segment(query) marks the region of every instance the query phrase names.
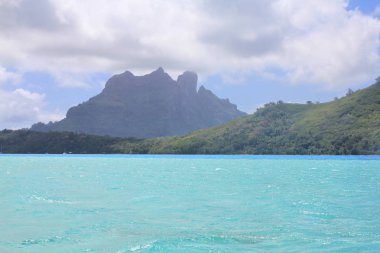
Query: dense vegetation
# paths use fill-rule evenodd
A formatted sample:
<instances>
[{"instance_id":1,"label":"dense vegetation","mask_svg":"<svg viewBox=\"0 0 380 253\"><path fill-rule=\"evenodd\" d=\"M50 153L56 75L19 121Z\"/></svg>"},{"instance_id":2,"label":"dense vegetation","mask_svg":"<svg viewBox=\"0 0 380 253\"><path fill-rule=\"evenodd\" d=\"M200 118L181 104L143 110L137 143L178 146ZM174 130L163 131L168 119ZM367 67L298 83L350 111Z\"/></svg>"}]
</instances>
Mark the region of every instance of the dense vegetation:
<instances>
[{"instance_id":1,"label":"dense vegetation","mask_svg":"<svg viewBox=\"0 0 380 253\"><path fill-rule=\"evenodd\" d=\"M380 154L380 81L374 85L354 93L350 92L344 97L328 103L318 104L292 104L280 102L267 104L252 115L243 117L221 126L197 131L185 136L141 140L104 137L70 133L39 133L22 130L15 131L5 130L0 133L0 143L3 153L111 153L163 153L186 154L323 154Z\"/></svg>"},{"instance_id":2,"label":"dense vegetation","mask_svg":"<svg viewBox=\"0 0 380 253\"><path fill-rule=\"evenodd\" d=\"M112 145L121 141L121 139L101 136L93 136L68 132L52 132L44 133L25 130L19 130L15 131L7 130L0 131L0 144L2 153L35 153L39 154L50 153L52 154L73 153L83 154L88 153L113 153L118 152L112 148Z\"/></svg>"}]
</instances>

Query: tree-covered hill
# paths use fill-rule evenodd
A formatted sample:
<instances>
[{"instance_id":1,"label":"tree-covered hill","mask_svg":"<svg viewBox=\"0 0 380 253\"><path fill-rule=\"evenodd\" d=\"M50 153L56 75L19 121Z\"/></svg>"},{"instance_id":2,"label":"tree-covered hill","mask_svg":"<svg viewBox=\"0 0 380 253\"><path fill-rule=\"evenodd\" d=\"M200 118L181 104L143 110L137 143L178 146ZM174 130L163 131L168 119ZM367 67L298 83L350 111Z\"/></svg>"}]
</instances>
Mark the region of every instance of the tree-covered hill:
<instances>
[{"instance_id":1,"label":"tree-covered hill","mask_svg":"<svg viewBox=\"0 0 380 253\"><path fill-rule=\"evenodd\" d=\"M351 93L344 97L331 102L320 104L292 104L280 102L267 104L252 115L237 119L227 124L213 128L197 131L185 136L163 139L146 140L137 146L127 142L115 144L115 148L121 151L128 152L169 153L204 154L234 154L238 153L247 154L380 154L380 83L378 82L368 88Z\"/></svg>"}]
</instances>

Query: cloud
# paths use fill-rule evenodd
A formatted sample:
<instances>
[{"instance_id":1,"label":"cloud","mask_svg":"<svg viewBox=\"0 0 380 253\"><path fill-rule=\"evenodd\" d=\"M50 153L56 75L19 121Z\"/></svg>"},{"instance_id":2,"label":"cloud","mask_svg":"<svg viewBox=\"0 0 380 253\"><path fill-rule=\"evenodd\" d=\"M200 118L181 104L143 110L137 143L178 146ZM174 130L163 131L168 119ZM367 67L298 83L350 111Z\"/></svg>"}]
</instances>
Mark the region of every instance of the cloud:
<instances>
[{"instance_id":1,"label":"cloud","mask_svg":"<svg viewBox=\"0 0 380 253\"><path fill-rule=\"evenodd\" d=\"M288 71L288 75L289 79L296 83L305 82L320 84L328 88L332 89L359 83L372 79L378 75L380 60L378 52L379 48L380 23L379 20L364 15L358 11L348 11L340 6L344 3L333 5L329 3L320 9L321 13L317 17L313 17L316 6L311 6L301 10L286 10L286 15L294 18L290 20L294 27L299 28L295 30L296 35L287 39L284 43L284 53L279 60L279 66ZM311 1L307 3L316 3Z\"/></svg>"},{"instance_id":2,"label":"cloud","mask_svg":"<svg viewBox=\"0 0 380 253\"><path fill-rule=\"evenodd\" d=\"M379 48L380 20L373 16L365 15L358 10L348 10L346 0L325 0L313 1L291 0L273 0L269 1L253 0L188 0L184 1L156 0L116 0L111 2L104 0L51 0L30 1L26 0L0 0L0 7L0 56L3 66L10 66L25 71L47 71L54 75L62 86L84 86L83 78L75 83L74 78L90 75L96 72L120 72L127 69L140 73L162 66L171 73L191 69L206 75L222 73L243 80L245 73L255 72L264 76L273 69L279 69L282 77L295 84L310 83L329 89L339 89L370 80L377 76L380 65Z\"/></svg>"},{"instance_id":3,"label":"cloud","mask_svg":"<svg viewBox=\"0 0 380 253\"><path fill-rule=\"evenodd\" d=\"M42 121L43 122L62 120L63 116L59 111L49 112L45 110L45 94L34 93L24 89L19 88L12 91L8 91L0 90L0 116L1 128L10 128L15 129L25 127L30 127L31 124Z\"/></svg>"},{"instance_id":4,"label":"cloud","mask_svg":"<svg viewBox=\"0 0 380 253\"><path fill-rule=\"evenodd\" d=\"M8 70L1 66L0 67L0 85L6 83L17 83L21 81L22 80L22 76L20 73L9 71Z\"/></svg>"},{"instance_id":5,"label":"cloud","mask_svg":"<svg viewBox=\"0 0 380 253\"><path fill-rule=\"evenodd\" d=\"M60 28L61 24L56 18L54 6L50 2L49 0L27 1L23 0L2 0L0 3L0 15L2 18L0 24L0 26L4 32L4 30L12 32L15 29L51 30L55 30Z\"/></svg>"}]
</instances>

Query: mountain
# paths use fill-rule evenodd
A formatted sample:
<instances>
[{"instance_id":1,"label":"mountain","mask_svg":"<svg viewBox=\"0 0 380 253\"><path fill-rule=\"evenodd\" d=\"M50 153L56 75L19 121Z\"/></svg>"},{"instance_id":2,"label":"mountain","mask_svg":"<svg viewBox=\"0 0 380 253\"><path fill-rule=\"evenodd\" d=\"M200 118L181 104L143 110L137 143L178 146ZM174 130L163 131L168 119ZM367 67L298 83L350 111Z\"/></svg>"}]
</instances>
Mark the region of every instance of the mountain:
<instances>
[{"instance_id":1,"label":"mountain","mask_svg":"<svg viewBox=\"0 0 380 253\"><path fill-rule=\"evenodd\" d=\"M210 154L312 154L340 155L345 154L380 154L380 82L367 88L353 93L349 93L344 97L327 103L315 104L299 104L278 102L266 104L263 108L258 109L254 114L239 118L221 126L196 131L180 137L166 137L146 139L128 139L93 136L82 134L52 132L48 133L42 133L25 130L19 130L15 131L7 130L0 131L0 144L2 153L60 153L64 152L81 153L141 153Z\"/></svg>"},{"instance_id":2,"label":"mountain","mask_svg":"<svg viewBox=\"0 0 380 253\"><path fill-rule=\"evenodd\" d=\"M251 115L237 119L224 125L208 129L196 131L185 136L160 139L146 140L139 144L123 142L114 145L121 152L160 153L205 154L380 154L380 81L368 88L351 93L344 97L331 102L318 104L296 104L279 102L268 104Z\"/></svg>"},{"instance_id":3,"label":"mountain","mask_svg":"<svg viewBox=\"0 0 380 253\"><path fill-rule=\"evenodd\" d=\"M38 123L32 126L30 130L46 132L55 131L67 131L97 135L106 135L118 137L125 137L146 138L178 135L182 135L198 129L206 128L222 124L246 114L237 109L236 105L231 104L228 99L220 99L209 90L202 86L197 90L197 74L189 71L185 72L175 81L161 68L151 73L143 76L135 76L128 71L110 78L101 93L85 102L69 109L64 119L58 122L46 124Z\"/></svg>"}]
</instances>

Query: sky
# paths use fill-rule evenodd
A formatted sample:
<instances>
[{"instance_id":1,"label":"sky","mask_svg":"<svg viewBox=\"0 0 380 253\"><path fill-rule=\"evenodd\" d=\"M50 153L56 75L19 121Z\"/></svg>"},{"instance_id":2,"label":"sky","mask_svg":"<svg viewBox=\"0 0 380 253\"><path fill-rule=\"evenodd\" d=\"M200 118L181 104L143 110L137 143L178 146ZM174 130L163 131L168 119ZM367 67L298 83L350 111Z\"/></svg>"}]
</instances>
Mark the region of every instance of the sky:
<instances>
[{"instance_id":1,"label":"sky","mask_svg":"<svg viewBox=\"0 0 380 253\"><path fill-rule=\"evenodd\" d=\"M356 90L371 85L380 74L380 0L230 0L7 0L0 0L0 129L14 129L30 127L33 123L55 121L62 119L69 108L78 104L101 92L107 80L113 75L129 70L138 75L147 74L161 66L174 80L182 72L189 70L197 72L199 77L199 85L203 85L222 98L228 98L241 110L251 113L267 102L282 100L288 102L304 103L310 101L325 102L344 95L349 88Z\"/></svg>"}]
</instances>

